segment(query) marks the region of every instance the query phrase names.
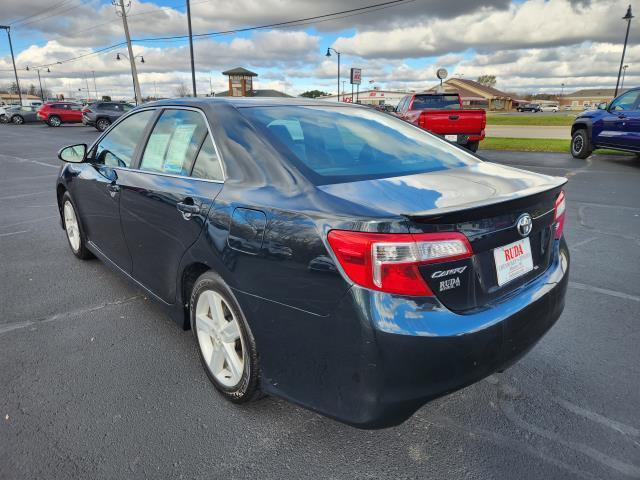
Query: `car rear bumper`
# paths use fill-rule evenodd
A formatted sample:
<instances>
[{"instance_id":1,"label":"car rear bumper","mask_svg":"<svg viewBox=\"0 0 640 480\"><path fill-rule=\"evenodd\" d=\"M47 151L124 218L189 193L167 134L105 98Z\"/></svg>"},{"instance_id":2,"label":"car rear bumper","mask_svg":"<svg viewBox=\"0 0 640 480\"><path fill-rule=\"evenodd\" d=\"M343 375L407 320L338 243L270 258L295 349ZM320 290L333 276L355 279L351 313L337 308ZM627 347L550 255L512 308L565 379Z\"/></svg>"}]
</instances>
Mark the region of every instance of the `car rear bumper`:
<instances>
[{"instance_id":1,"label":"car rear bumper","mask_svg":"<svg viewBox=\"0 0 640 480\"><path fill-rule=\"evenodd\" d=\"M263 390L359 428L383 428L401 423L427 402L473 383L495 372L507 368L527 353L554 324L563 310L569 272L569 254L564 239L555 244L555 259L544 273L484 310L466 314L455 314L433 297L401 297L356 287L350 288L333 314L325 317L315 316L278 304L237 292L254 334L261 357ZM252 322L256 317L270 321Z\"/></svg>"}]
</instances>

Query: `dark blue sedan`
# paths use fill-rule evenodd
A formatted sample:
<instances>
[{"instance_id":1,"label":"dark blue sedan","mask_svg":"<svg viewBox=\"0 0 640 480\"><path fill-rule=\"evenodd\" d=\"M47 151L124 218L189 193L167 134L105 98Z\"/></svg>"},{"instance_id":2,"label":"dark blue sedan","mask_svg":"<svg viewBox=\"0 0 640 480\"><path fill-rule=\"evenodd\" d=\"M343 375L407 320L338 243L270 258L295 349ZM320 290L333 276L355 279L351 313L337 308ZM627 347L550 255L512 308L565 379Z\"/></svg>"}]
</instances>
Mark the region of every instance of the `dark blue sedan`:
<instances>
[{"instance_id":1,"label":"dark blue sedan","mask_svg":"<svg viewBox=\"0 0 640 480\"><path fill-rule=\"evenodd\" d=\"M470 384L519 360L551 327L562 313L568 280L569 254L563 235L566 180L482 162L476 156L406 122L369 108L295 99L184 99L156 102L133 110L114 123L94 144L69 146L58 152L65 164L57 181L58 206L71 250L80 260L96 256L156 299L184 330L192 328L206 374L224 397L239 404L265 393L279 396L344 422L368 429L399 424L430 400Z\"/></svg>"}]
</instances>

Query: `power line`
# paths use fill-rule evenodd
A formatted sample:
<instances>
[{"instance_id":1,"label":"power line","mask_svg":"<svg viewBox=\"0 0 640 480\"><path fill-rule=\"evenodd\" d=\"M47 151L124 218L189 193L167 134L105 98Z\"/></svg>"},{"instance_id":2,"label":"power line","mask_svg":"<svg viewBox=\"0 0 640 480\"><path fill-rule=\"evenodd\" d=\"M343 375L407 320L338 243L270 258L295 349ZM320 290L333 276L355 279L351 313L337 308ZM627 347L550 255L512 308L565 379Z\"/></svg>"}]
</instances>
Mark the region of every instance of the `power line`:
<instances>
[{"instance_id":1,"label":"power line","mask_svg":"<svg viewBox=\"0 0 640 480\"><path fill-rule=\"evenodd\" d=\"M417 0L393 0L367 6L326 14L270 24L215 32L211 32L192 35L196 38L203 38L213 36L218 36L270 28L287 28L336 20L388 8L402 4L412 3ZM126 45L126 42L120 42L115 44L74 57L51 63L34 66L34 68L42 68L72 62L90 56L95 55ZM132 42L142 43L147 42L180 40L189 38L187 34L178 36L162 37L154 37L138 39L132 39ZM0 70L5 72L12 70Z\"/></svg>"},{"instance_id":2,"label":"power line","mask_svg":"<svg viewBox=\"0 0 640 480\"><path fill-rule=\"evenodd\" d=\"M62 1L38 12L34 14L23 17L18 17L20 18L12 20L7 24L12 25L13 25L27 19L35 17L48 12L54 10L60 6L73 0L62 0Z\"/></svg>"},{"instance_id":3,"label":"power line","mask_svg":"<svg viewBox=\"0 0 640 480\"><path fill-rule=\"evenodd\" d=\"M60 15L76 8L82 4L81 0L79 4L67 6L61 10L54 11L48 15L37 18L34 18L31 20L24 21L24 19L14 23L13 25L14 27L18 26L22 28L26 26L46 20L46 19ZM65 1L58 5L62 7L62 3L66 3ZM69 0L74 1L76 0Z\"/></svg>"},{"instance_id":4,"label":"power line","mask_svg":"<svg viewBox=\"0 0 640 480\"><path fill-rule=\"evenodd\" d=\"M394 0L380 3L348 10L299 19L269 24L222 31L197 34L193 34L194 38L199 37L217 36L263 29L280 27L292 24L297 24L301 22L309 22L301 24L317 23L321 22L313 22L316 20L354 12L369 13L362 11L367 10L373 11L377 7L382 7L386 8L404 3L411 3L417 0ZM188 35L175 35L177 36L158 37L135 39L136 42L162 41L188 38Z\"/></svg>"}]
</instances>

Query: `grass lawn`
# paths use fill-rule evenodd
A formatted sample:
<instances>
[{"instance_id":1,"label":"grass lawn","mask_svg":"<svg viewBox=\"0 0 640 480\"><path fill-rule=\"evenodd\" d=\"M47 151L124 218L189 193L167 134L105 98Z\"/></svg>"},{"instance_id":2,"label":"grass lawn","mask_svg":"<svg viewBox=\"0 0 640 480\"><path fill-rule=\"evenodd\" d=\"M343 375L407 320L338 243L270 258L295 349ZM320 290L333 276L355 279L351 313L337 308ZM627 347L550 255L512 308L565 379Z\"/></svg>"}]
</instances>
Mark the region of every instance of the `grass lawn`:
<instances>
[{"instance_id":1,"label":"grass lawn","mask_svg":"<svg viewBox=\"0 0 640 480\"><path fill-rule=\"evenodd\" d=\"M576 115L565 112L559 112L552 115L541 115L537 114L521 115L487 114L487 125L513 125L536 126L571 126Z\"/></svg>"},{"instance_id":2,"label":"grass lawn","mask_svg":"<svg viewBox=\"0 0 640 480\"><path fill-rule=\"evenodd\" d=\"M549 152L570 153L570 140L566 139L541 139L519 138L487 138L480 143L480 150L507 150L516 151L539 152ZM630 153L604 149L595 150L595 153L600 154L629 155L634 155Z\"/></svg>"}]
</instances>

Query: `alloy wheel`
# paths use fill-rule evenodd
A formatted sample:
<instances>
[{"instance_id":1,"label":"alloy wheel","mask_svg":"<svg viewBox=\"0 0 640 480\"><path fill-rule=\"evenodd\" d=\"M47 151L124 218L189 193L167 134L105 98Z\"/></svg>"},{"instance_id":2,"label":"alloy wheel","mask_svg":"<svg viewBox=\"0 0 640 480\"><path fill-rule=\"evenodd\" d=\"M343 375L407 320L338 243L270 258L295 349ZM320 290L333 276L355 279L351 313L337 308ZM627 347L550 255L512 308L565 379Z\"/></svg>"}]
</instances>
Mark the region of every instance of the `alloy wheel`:
<instances>
[{"instance_id":1,"label":"alloy wheel","mask_svg":"<svg viewBox=\"0 0 640 480\"><path fill-rule=\"evenodd\" d=\"M12 122L17 125L20 125L24 123L24 118L19 115L13 117Z\"/></svg>"},{"instance_id":2,"label":"alloy wheel","mask_svg":"<svg viewBox=\"0 0 640 480\"><path fill-rule=\"evenodd\" d=\"M575 154L580 154L584 146L584 140L582 136L580 135L576 135L573 140L573 150Z\"/></svg>"},{"instance_id":3,"label":"alloy wheel","mask_svg":"<svg viewBox=\"0 0 640 480\"><path fill-rule=\"evenodd\" d=\"M109 120L101 119L97 121L97 129L101 132L105 131L108 127L110 124Z\"/></svg>"},{"instance_id":4,"label":"alloy wheel","mask_svg":"<svg viewBox=\"0 0 640 480\"><path fill-rule=\"evenodd\" d=\"M220 294L212 290L204 290L197 299L195 318L198 342L207 367L215 379L226 388L232 388L238 385L243 378L246 361L246 350L238 321L230 307Z\"/></svg>"},{"instance_id":5,"label":"alloy wheel","mask_svg":"<svg viewBox=\"0 0 640 480\"><path fill-rule=\"evenodd\" d=\"M74 208L70 201L67 200L64 205L63 210L65 226L66 231L69 242L74 252L78 252L80 248L80 232L77 219Z\"/></svg>"},{"instance_id":6,"label":"alloy wheel","mask_svg":"<svg viewBox=\"0 0 640 480\"><path fill-rule=\"evenodd\" d=\"M57 127L61 125L61 122L59 118L55 116L51 117L50 116L49 123L50 125L54 127Z\"/></svg>"}]
</instances>

